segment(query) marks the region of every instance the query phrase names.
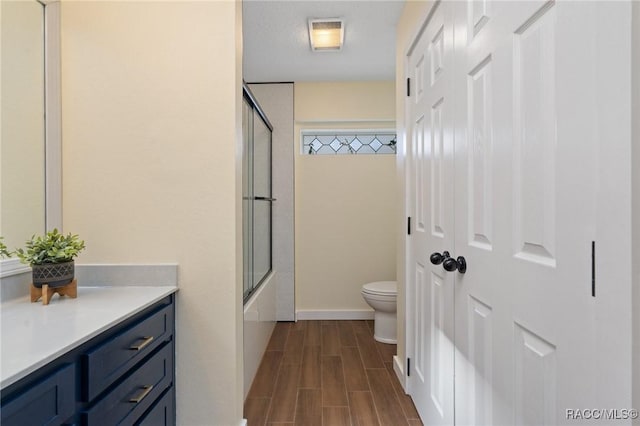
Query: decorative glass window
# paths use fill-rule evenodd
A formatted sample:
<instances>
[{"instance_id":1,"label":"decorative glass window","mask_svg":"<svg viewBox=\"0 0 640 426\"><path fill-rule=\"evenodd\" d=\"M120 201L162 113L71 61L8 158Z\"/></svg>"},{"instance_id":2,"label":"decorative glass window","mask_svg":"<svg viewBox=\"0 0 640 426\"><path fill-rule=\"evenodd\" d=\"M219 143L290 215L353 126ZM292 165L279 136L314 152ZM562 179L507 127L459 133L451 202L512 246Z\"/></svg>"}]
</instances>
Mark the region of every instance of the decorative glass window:
<instances>
[{"instance_id":1,"label":"decorative glass window","mask_svg":"<svg viewBox=\"0 0 640 426\"><path fill-rule=\"evenodd\" d=\"M304 130L302 133L302 153L308 155L363 154L396 154L396 133L392 131L355 131L351 130L337 131L310 131Z\"/></svg>"}]
</instances>

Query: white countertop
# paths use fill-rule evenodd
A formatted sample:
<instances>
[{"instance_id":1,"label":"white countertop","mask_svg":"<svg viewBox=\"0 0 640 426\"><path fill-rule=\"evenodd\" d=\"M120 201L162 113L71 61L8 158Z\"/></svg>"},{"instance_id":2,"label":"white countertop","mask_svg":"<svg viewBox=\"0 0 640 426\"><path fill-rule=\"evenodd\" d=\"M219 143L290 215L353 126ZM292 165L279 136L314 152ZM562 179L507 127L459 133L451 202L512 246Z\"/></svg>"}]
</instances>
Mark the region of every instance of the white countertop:
<instances>
[{"instance_id":1,"label":"white countertop","mask_svg":"<svg viewBox=\"0 0 640 426\"><path fill-rule=\"evenodd\" d=\"M49 305L42 305L41 301L32 304L27 297L5 302L0 305L0 388L5 388L69 351L75 348L125 319L139 312L177 290L177 286L146 286L142 287L128 286L116 286L112 287L78 287L78 295L76 299L54 296Z\"/></svg>"}]
</instances>

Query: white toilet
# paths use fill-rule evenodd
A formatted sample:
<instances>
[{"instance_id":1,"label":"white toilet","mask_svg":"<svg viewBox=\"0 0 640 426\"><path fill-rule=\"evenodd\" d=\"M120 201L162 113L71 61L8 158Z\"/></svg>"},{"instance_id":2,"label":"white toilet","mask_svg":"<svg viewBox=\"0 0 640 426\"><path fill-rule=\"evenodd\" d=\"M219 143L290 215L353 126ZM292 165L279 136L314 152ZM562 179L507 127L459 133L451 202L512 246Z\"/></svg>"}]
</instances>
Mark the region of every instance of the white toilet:
<instances>
[{"instance_id":1,"label":"white toilet","mask_svg":"<svg viewBox=\"0 0 640 426\"><path fill-rule=\"evenodd\" d=\"M397 285L396 281L381 281L364 284L362 288L362 295L365 300L374 310L374 318L375 324L374 337L376 341L389 344L397 344L396 315Z\"/></svg>"}]
</instances>

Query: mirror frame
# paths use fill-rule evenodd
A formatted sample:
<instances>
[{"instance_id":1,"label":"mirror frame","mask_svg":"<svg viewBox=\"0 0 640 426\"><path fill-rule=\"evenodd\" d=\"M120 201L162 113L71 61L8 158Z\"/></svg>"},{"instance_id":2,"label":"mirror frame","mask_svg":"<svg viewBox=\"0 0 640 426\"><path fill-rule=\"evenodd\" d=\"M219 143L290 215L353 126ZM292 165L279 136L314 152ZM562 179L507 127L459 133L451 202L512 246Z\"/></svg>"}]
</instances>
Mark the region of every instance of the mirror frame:
<instances>
[{"instance_id":1,"label":"mirror frame","mask_svg":"<svg viewBox=\"0 0 640 426\"><path fill-rule=\"evenodd\" d=\"M60 0L36 0L43 5L45 66L45 165L45 229L62 228L62 165L61 134L60 47ZM21 263L18 258L11 258L0 261L0 278L30 272L32 268Z\"/></svg>"}]
</instances>

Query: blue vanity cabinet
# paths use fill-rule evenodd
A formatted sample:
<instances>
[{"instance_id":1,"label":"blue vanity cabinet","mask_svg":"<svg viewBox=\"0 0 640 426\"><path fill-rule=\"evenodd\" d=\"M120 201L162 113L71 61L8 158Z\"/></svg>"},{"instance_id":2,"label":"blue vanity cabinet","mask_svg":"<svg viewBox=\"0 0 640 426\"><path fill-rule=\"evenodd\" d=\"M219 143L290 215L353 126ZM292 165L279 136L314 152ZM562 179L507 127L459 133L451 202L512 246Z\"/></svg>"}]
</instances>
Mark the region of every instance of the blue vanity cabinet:
<instances>
[{"instance_id":1,"label":"blue vanity cabinet","mask_svg":"<svg viewBox=\"0 0 640 426\"><path fill-rule=\"evenodd\" d=\"M165 342L171 339L173 332L173 305L167 305L152 315L117 334L112 338L88 351L82 356L83 374L86 384L83 388L83 401L91 401L115 380L139 361Z\"/></svg>"},{"instance_id":2,"label":"blue vanity cabinet","mask_svg":"<svg viewBox=\"0 0 640 426\"><path fill-rule=\"evenodd\" d=\"M161 426L175 425L175 370L174 366L175 342L175 312L174 295L170 295L116 325L1 391L1 425L32 426L40 425L63 426L103 426L144 424Z\"/></svg>"},{"instance_id":3,"label":"blue vanity cabinet","mask_svg":"<svg viewBox=\"0 0 640 426\"><path fill-rule=\"evenodd\" d=\"M82 424L91 425L101 425L134 424L134 420L138 420L152 404L172 384L173 372L173 348L169 341L146 362L132 372L121 382L91 407L84 411Z\"/></svg>"},{"instance_id":4,"label":"blue vanity cabinet","mask_svg":"<svg viewBox=\"0 0 640 426\"><path fill-rule=\"evenodd\" d=\"M166 392L142 417L134 426L168 426L174 424L175 412L175 405L173 402L175 398L172 390Z\"/></svg>"},{"instance_id":5,"label":"blue vanity cabinet","mask_svg":"<svg viewBox=\"0 0 640 426\"><path fill-rule=\"evenodd\" d=\"M60 425L66 419L73 415L75 407L74 395L75 383L75 365L65 365L58 370L38 381L30 388L18 395L7 403L2 405L0 424L4 426L22 426L30 424L51 425Z\"/></svg>"}]
</instances>

